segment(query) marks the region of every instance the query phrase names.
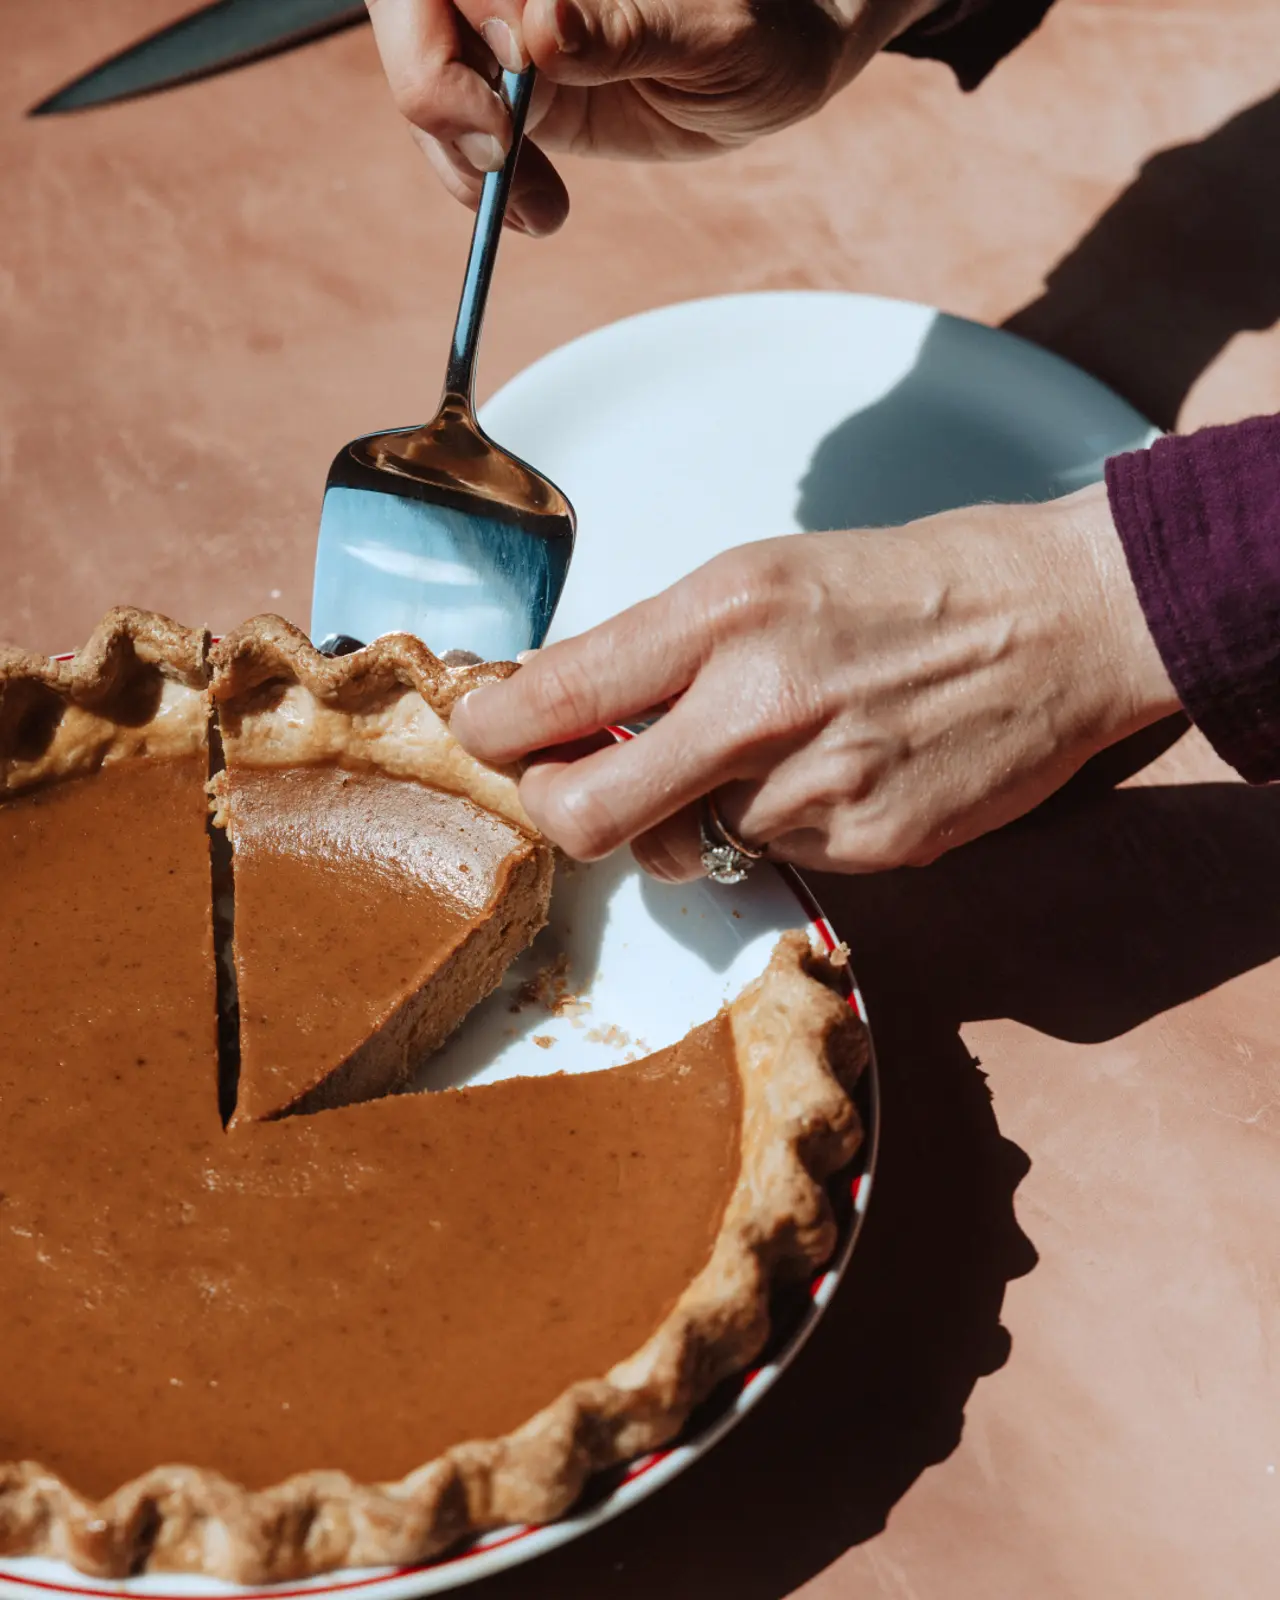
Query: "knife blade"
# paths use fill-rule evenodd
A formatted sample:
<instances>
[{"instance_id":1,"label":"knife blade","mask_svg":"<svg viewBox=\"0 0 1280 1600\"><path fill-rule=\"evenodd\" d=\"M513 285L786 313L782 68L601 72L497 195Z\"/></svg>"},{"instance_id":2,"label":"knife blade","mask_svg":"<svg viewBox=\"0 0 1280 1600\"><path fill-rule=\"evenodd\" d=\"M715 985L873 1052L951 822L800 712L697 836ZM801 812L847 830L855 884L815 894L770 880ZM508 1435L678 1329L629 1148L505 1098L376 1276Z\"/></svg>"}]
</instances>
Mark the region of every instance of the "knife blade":
<instances>
[{"instance_id":1,"label":"knife blade","mask_svg":"<svg viewBox=\"0 0 1280 1600\"><path fill-rule=\"evenodd\" d=\"M127 100L200 79L284 51L367 20L367 6L360 0L219 0L157 31L71 82L35 106L28 114L34 116L62 114Z\"/></svg>"}]
</instances>

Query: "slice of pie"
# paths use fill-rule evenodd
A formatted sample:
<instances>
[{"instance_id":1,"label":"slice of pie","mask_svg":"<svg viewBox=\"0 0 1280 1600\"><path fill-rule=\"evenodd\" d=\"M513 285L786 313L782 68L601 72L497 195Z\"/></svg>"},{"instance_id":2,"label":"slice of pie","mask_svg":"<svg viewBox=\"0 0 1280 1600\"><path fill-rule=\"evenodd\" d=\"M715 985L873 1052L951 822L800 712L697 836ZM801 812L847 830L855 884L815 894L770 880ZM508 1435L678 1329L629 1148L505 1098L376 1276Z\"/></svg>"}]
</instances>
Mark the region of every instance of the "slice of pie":
<instances>
[{"instance_id":1,"label":"slice of pie","mask_svg":"<svg viewBox=\"0 0 1280 1600\"><path fill-rule=\"evenodd\" d=\"M526 934L542 914L546 851L514 809L511 776L473 768L447 734L448 698L459 686L431 656L402 642L327 664L279 623L254 623L214 650L211 683L228 764L218 788L236 848L237 956L246 1014L244 1085L257 1098L225 1127L218 1111L211 859L204 831L206 660L203 637L135 613L116 613L70 666L0 655L0 1305L0 1553L54 1555L98 1576L184 1569L247 1583L286 1580L343 1566L421 1561L478 1529L560 1515L593 1471L668 1441L708 1390L760 1350L774 1282L827 1259L835 1237L823 1180L851 1157L861 1134L848 1091L866 1055L863 1029L802 934L785 935L766 972L725 1011L672 1048L608 1071L362 1100L402 1078L405 1036L422 1045L450 1025L458 986L485 987L523 916ZM307 907L329 916L371 884L386 896L345 933L395 954L340 991L349 946L312 928ZM319 1015L305 966L346 998L312 1039L297 1010ZM457 924L421 908L424 894L460 901Z\"/></svg>"},{"instance_id":2,"label":"slice of pie","mask_svg":"<svg viewBox=\"0 0 1280 1600\"><path fill-rule=\"evenodd\" d=\"M257 619L220 642L211 653L212 687L227 768L217 787L234 849L235 956L241 1056L235 1120L258 1120L290 1112L308 1112L383 1095L397 1089L489 991L546 921L553 859L520 808L515 779L470 758L447 731L448 714L459 696L495 675L494 667L449 669L407 634L388 637L353 656L326 659L296 630L276 619Z\"/></svg>"}]
</instances>

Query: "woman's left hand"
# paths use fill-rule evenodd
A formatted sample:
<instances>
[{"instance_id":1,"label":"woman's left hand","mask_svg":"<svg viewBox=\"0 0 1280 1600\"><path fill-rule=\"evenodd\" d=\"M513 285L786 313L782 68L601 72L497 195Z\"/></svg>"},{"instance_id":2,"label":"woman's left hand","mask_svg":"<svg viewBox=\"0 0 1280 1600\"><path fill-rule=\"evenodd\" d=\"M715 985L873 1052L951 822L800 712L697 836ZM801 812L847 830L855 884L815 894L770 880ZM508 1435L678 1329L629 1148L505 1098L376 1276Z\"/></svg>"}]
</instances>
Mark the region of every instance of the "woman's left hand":
<instances>
[{"instance_id":1,"label":"woman's left hand","mask_svg":"<svg viewBox=\"0 0 1280 1600\"><path fill-rule=\"evenodd\" d=\"M534 822L572 857L595 860L629 840L642 866L659 878L681 881L701 873L696 801L713 789L726 824L745 842L803 866L855 873L924 862L1033 808L1103 747L1177 709L1177 701L1144 620L1101 485L1047 506L981 507L935 516L896 530L804 534L740 547L718 557L668 590L582 635L539 651L510 680L473 691L454 711L453 731L476 756L499 763L549 751L525 770L520 797ZM669 713L636 739L567 761L555 749L677 697Z\"/></svg>"}]
</instances>

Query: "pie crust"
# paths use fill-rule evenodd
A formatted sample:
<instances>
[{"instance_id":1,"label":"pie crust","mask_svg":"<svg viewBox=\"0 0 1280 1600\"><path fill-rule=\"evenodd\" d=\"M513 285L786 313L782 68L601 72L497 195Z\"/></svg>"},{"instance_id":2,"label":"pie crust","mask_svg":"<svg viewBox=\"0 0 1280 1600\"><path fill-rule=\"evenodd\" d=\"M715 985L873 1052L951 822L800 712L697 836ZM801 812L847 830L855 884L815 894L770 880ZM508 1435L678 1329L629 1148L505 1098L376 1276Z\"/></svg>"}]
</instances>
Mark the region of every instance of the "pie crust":
<instances>
[{"instance_id":1,"label":"pie crust","mask_svg":"<svg viewBox=\"0 0 1280 1600\"><path fill-rule=\"evenodd\" d=\"M448 732L447 715L462 693L513 670L503 664L449 668L409 635L388 636L356 654L331 659L320 654L298 630L276 618L257 618L222 639L209 653L210 681L225 768L214 780L218 819L235 843L235 941L242 1053L235 1122L316 1110L382 1097L407 1084L417 1064L436 1051L545 924L551 893L552 854L520 806L515 773L489 767L470 756ZM356 856L338 883L332 871L319 879L297 860L298 830L337 824L334 860L342 861L356 839L372 839L363 816L398 793L405 813L371 861ZM277 936L282 897L307 885L308 916L294 916L292 947L284 951ZM350 958L326 985L313 984L329 953L315 942L338 930ZM421 869L400 875L401 895L388 897L381 877L400 868L407 853L418 854ZM417 951L420 984L406 993L399 964L404 946ZM389 918L399 931L392 993L383 990L378 969L395 942ZM282 964L296 979L294 1015L282 1016ZM252 848L264 824L288 847L267 853ZM253 977L268 966L275 992L262 997ZM406 835L423 841L415 853L400 843ZM441 915L440 943L429 935Z\"/></svg>"},{"instance_id":2,"label":"pie crust","mask_svg":"<svg viewBox=\"0 0 1280 1600\"><path fill-rule=\"evenodd\" d=\"M470 756L448 732L448 716L459 699L475 687L509 676L517 668L509 663L448 666L414 636L389 634L353 655L331 658L318 652L303 633L282 619L269 616L251 619L220 640L208 653L210 685L226 755L250 766L284 767L330 760L377 768L394 776L412 778L469 796L481 805L533 831L519 800L515 771L491 767Z\"/></svg>"},{"instance_id":3,"label":"pie crust","mask_svg":"<svg viewBox=\"0 0 1280 1600\"><path fill-rule=\"evenodd\" d=\"M55 661L0 644L0 800L51 782L93 771L105 763L134 756L182 756L204 747L208 735L208 633L183 627L162 616L121 607L110 611L72 661Z\"/></svg>"},{"instance_id":4,"label":"pie crust","mask_svg":"<svg viewBox=\"0 0 1280 1600\"><path fill-rule=\"evenodd\" d=\"M849 1093L867 1058L866 1031L838 989L836 969L798 931L783 935L766 971L726 1009L741 1100L738 1169L709 1258L650 1337L606 1372L583 1378L505 1437L459 1443L394 1483L358 1483L339 1471L306 1471L264 1490L249 1490L199 1465L160 1465L98 1501L88 1501L54 1474L29 1460L0 1465L0 1553L51 1556L101 1578L164 1570L200 1572L239 1583L276 1582L348 1567L421 1562L469 1535L503 1524L547 1521L568 1510L593 1472L665 1444L718 1382L750 1362L766 1342L772 1288L827 1261L837 1238L824 1181L854 1156L862 1131ZM358 656L329 663L288 626L266 618L237 631L209 654L204 636L143 613L112 612L73 663L58 665L13 652L0 655L0 797L140 753L191 749L204 738L206 696L234 709L222 729L242 758L285 766L328 754L416 777L470 762L448 738L445 717L461 692L503 668L448 669L412 639L385 640ZM521 819L512 774L469 773L490 808Z\"/></svg>"}]
</instances>

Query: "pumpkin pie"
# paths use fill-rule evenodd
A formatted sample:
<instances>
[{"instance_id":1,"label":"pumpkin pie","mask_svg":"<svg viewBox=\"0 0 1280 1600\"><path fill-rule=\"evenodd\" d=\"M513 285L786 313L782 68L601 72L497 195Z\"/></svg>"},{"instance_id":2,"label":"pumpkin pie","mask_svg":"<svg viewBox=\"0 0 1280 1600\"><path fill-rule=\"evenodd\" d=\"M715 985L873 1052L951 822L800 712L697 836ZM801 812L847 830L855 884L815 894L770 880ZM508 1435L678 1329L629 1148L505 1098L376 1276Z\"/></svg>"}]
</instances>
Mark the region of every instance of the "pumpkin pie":
<instances>
[{"instance_id":1,"label":"pumpkin pie","mask_svg":"<svg viewBox=\"0 0 1280 1600\"><path fill-rule=\"evenodd\" d=\"M822 1181L852 1156L861 1132L848 1092L866 1054L862 1028L802 934L785 935L761 979L678 1045L626 1066L429 1093L396 1093L414 1063L455 1025L545 916L550 856L520 811L513 776L475 764L447 734L449 705L491 668L451 669L407 638L329 662L284 623L259 618L217 645L162 618L114 612L71 664L0 653L0 1370L0 1553L52 1555L98 1576L181 1569L248 1583L291 1579L343 1566L416 1562L483 1528L559 1516L594 1471L669 1440L701 1397L762 1347L773 1283L828 1257L835 1235ZM219 1106L218 995L234 988L214 949L230 937L239 999L240 1080L230 1121ZM231 842L231 865L206 825L211 764L217 820ZM233 900L234 927L213 912Z\"/></svg>"}]
</instances>

